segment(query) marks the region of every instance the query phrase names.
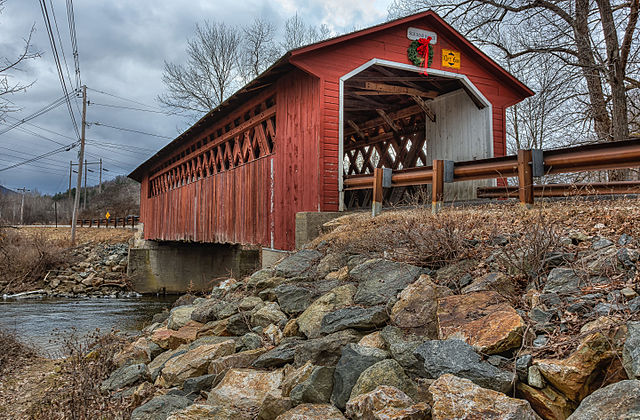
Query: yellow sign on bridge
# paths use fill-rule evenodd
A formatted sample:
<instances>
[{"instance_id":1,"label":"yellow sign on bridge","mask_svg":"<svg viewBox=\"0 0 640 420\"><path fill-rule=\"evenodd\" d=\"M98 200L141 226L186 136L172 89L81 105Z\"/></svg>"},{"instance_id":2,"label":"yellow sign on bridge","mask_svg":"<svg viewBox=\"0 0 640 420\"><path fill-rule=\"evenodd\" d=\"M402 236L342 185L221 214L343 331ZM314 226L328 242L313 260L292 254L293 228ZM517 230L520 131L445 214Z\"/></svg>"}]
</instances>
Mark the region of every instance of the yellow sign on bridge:
<instances>
[{"instance_id":1,"label":"yellow sign on bridge","mask_svg":"<svg viewBox=\"0 0 640 420\"><path fill-rule=\"evenodd\" d=\"M107 210L107 214L106 212L105 216L107 220L110 218L110 214Z\"/></svg>"}]
</instances>

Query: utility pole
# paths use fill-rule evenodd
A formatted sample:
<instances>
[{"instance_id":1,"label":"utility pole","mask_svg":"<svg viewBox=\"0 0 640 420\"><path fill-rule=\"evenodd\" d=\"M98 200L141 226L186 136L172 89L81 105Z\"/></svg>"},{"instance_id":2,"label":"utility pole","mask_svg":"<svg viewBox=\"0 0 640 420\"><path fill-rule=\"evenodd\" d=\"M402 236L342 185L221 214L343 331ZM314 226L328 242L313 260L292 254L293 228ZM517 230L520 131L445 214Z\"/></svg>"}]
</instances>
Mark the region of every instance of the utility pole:
<instances>
[{"instance_id":1,"label":"utility pole","mask_svg":"<svg viewBox=\"0 0 640 420\"><path fill-rule=\"evenodd\" d=\"M31 191L25 188L27 187L22 187L24 188L18 188L17 191L20 191L22 194L21 204L20 215L20 224L23 225L23 218L24 202L25 192L29 191Z\"/></svg>"},{"instance_id":2,"label":"utility pole","mask_svg":"<svg viewBox=\"0 0 640 420\"><path fill-rule=\"evenodd\" d=\"M84 177L84 199L83 210L86 210L87 196L87 161L85 158L84 164L84 168L85 172Z\"/></svg>"},{"instance_id":3,"label":"utility pole","mask_svg":"<svg viewBox=\"0 0 640 420\"><path fill-rule=\"evenodd\" d=\"M73 170L72 169L73 165L73 161L70 161L70 166L69 179L68 194L68 198L70 201L71 197L71 190L72 174Z\"/></svg>"},{"instance_id":4,"label":"utility pole","mask_svg":"<svg viewBox=\"0 0 640 420\"><path fill-rule=\"evenodd\" d=\"M71 235L71 244L75 246L75 239L78 211L79 201L80 197L79 194L82 183L82 165L84 158L85 139L86 119L86 105L87 101L86 94L86 86L82 86L83 105L81 133L81 145L78 163L79 166L78 171L77 186L74 201Z\"/></svg>"},{"instance_id":5,"label":"utility pole","mask_svg":"<svg viewBox=\"0 0 640 420\"><path fill-rule=\"evenodd\" d=\"M100 158L99 161L100 168L99 177L99 193L103 192L102 191L102 158Z\"/></svg>"}]
</instances>

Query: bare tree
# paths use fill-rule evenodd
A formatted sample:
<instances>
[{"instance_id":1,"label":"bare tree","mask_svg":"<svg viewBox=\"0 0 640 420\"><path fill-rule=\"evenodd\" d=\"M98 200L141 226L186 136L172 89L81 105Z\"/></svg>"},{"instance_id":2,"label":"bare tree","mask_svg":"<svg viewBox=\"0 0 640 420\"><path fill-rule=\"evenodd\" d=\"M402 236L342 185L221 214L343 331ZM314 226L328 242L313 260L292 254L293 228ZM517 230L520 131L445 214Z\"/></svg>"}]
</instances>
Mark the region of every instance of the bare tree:
<instances>
[{"instance_id":1,"label":"bare tree","mask_svg":"<svg viewBox=\"0 0 640 420\"><path fill-rule=\"evenodd\" d=\"M27 38L23 39L23 44L19 51L11 57L4 57L0 58L0 121L3 121L3 118L6 113L18 110L8 98L9 95L22 91L31 86L35 82L25 83L13 80L13 73L17 71L21 71L20 64L26 61L40 56L40 53L32 50L32 37L35 31L35 24L29 32ZM0 14L2 11L2 7L6 0L0 0Z\"/></svg>"},{"instance_id":2,"label":"bare tree","mask_svg":"<svg viewBox=\"0 0 640 420\"><path fill-rule=\"evenodd\" d=\"M224 101L234 87L238 70L239 49L241 37L238 30L223 23L213 22L205 22L202 26L196 25L195 37L188 41L187 53L188 59L184 65L165 61L163 79L167 92L159 96L158 100L163 104L168 107L193 113L204 113L211 110Z\"/></svg>"},{"instance_id":3,"label":"bare tree","mask_svg":"<svg viewBox=\"0 0 640 420\"><path fill-rule=\"evenodd\" d=\"M327 38L331 35L331 32L326 25L315 26L306 24L302 18L296 13L295 15L285 21L284 32L284 36L281 45L283 50L288 51L302 46L320 41Z\"/></svg>"},{"instance_id":4,"label":"bare tree","mask_svg":"<svg viewBox=\"0 0 640 420\"><path fill-rule=\"evenodd\" d=\"M394 0L389 9L391 15L401 15L432 7L474 41L502 52L504 59L524 59L537 55L547 55L556 61L558 70L564 67L571 69L575 93L584 95L584 103L595 134L600 141L616 141L626 139L629 134L627 99L630 84L637 84L638 54L639 43L636 36L639 10L638 0L624 0L614 4L609 0L462 0L458 1L442 0Z\"/></svg>"},{"instance_id":5,"label":"bare tree","mask_svg":"<svg viewBox=\"0 0 640 420\"><path fill-rule=\"evenodd\" d=\"M256 18L252 24L242 29L243 37L240 49L240 71L244 81L248 82L259 75L278 59L281 54L275 42L276 27L273 23L262 18Z\"/></svg>"}]
</instances>

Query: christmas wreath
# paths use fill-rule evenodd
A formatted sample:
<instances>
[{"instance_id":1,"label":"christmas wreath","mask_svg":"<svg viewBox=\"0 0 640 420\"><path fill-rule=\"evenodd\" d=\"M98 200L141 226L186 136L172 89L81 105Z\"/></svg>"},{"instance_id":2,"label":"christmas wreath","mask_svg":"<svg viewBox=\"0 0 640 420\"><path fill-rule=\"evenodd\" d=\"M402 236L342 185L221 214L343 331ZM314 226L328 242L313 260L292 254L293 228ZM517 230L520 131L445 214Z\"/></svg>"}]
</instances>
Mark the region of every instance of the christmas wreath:
<instances>
[{"instance_id":1,"label":"christmas wreath","mask_svg":"<svg viewBox=\"0 0 640 420\"><path fill-rule=\"evenodd\" d=\"M407 51L408 55L408 59L416 66L420 67L422 66L431 67L433 59L434 51L430 46L431 37L425 38L421 38L417 40L412 41ZM425 56L426 58L426 66L425 65Z\"/></svg>"}]
</instances>

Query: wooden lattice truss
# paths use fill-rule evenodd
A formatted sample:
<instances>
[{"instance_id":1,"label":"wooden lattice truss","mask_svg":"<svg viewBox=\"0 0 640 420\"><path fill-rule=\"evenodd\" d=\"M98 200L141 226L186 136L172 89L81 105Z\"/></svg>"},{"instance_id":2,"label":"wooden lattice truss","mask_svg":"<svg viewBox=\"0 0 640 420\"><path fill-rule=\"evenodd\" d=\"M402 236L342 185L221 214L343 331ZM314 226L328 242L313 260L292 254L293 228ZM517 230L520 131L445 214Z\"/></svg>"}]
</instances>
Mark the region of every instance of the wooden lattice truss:
<instances>
[{"instance_id":1,"label":"wooden lattice truss","mask_svg":"<svg viewBox=\"0 0 640 420\"><path fill-rule=\"evenodd\" d=\"M272 98L260 104L245 114L243 118L237 119L221 128L215 128L205 133L199 141L178 153L158 167L149 180L149 196L155 196L198 180L245 164L273 153L276 136L276 108Z\"/></svg>"}]
</instances>

